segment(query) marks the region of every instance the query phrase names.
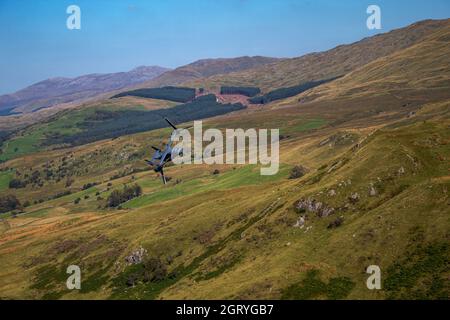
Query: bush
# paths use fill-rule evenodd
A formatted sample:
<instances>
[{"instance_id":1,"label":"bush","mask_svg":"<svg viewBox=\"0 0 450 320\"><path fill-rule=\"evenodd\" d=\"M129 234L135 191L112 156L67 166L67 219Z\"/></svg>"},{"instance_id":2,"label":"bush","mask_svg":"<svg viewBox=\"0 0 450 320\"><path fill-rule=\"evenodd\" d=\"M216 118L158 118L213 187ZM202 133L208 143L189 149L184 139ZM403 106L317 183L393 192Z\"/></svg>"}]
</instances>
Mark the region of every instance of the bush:
<instances>
[{"instance_id":1,"label":"bush","mask_svg":"<svg viewBox=\"0 0 450 320\"><path fill-rule=\"evenodd\" d=\"M329 229L336 228L340 226L341 226L344 221L344 219L340 217L337 218L333 221L328 224L327 228Z\"/></svg>"},{"instance_id":2,"label":"bush","mask_svg":"<svg viewBox=\"0 0 450 320\"><path fill-rule=\"evenodd\" d=\"M21 209L21 205L19 200L13 195L7 195L3 196L0 196L0 213L2 213L7 212L12 210Z\"/></svg>"},{"instance_id":3,"label":"bush","mask_svg":"<svg viewBox=\"0 0 450 320\"><path fill-rule=\"evenodd\" d=\"M295 179L300 178L305 175L307 171L306 168L300 165L296 165L298 166L293 167L290 173L289 178L290 179Z\"/></svg>"},{"instance_id":4,"label":"bush","mask_svg":"<svg viewBox=\"0 0 450 320\"><path fill-rule=\"evenodd\" d=\"M81 200L82 199L78 197L78 199L77 197L74 201L74 204L78 204Z\"/></svg>"}]
</instances>

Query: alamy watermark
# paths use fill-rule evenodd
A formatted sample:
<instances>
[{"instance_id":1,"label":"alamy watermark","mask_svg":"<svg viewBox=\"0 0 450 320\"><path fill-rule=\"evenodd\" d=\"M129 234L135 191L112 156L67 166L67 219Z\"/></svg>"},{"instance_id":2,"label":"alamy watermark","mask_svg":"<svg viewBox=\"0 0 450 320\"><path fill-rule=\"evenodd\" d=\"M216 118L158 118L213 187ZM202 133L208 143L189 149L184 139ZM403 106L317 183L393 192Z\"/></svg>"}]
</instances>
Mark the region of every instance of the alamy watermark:
<instances>
[{"instance_id":1,"label":"alamy watermark","mask_svg":"<svg viewBox=\"0 0 450 320\"><path fill-rule=\"evenodd\" d=\"M380 290L381 288L381 270L379 266L377 265L371 265L367 267L366 272L366 273L370 274L366 281L366 285L369 290L375 290L373 289Z\"/></svg>"},{"instance_id":2,"label":"alamy watermark","mask_svg":"<svg viewBox=\"0 0 450 320\"><path fill-rule=\"evenodd\" d=\"M261 175L273 175L277 173L279 169L279 129L270 129L270 137L267 129L225 129L225 137L221 130L211 128L204 131L202 121L194 121L194 130L193 137L187 129L178 129L174 131L171 140L179 143L174 146L172 153L172 161L176 164L240 164L260 164L266 167L261 167L260 172ZM209 143L203 148L204 142ZM267 146L270 145L270 154Z\"/></svg>"},{"instance_id":3,"label":"alamy watermark","mask_svg":"<svg viewBox=\"0 0 450 320\"><path fill-rule=\"evenodd\" d=\"M81 271L79 266L75 265L71 265L67 267L66 272L66 273L71 275L66 279L66 287L70 290L72 290L77 289L77 290L81 289Z\"/></svg>"},{"instance_id":4,"label":"alamy watermark","mask_svg":"<svg viewBox=\"0 0 450 320\"><path fill-rule=\"evenodd\" d=\"M81 28L81 10L79 6L75 5L71 5L67 7L66 12L69 16L66 21L66 25L69 30L80 30Z\"/></svg>"},{"instance_id":5,"label":"alamy watermark","mask_svg":"<svg viewBox=\"0 0 450 320\"><path fill-rule=\"evenodd\" d=\"M381 8L377 5L371 5L367 7L366 13L371 15L367 18L366 23L366 25L369 30L375 30L373 29L379 30L382 28L381 25Z\"/></svg>"}]
</instances>

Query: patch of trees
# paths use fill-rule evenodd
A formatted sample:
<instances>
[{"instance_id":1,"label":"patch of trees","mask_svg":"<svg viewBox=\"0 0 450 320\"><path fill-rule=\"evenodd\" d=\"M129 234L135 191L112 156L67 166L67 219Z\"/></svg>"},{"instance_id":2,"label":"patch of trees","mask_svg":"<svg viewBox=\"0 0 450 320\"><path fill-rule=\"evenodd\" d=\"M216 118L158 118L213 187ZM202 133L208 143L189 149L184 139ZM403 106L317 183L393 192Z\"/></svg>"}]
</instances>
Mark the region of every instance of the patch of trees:
<instances>
[{"instance_id":1,"label":"patch of trees","mask_svg":"<svg viewBox=\"0 0 450 320\"><path fill-rule=\"evenodd\" d=\"M4 213L12 210L21 209L21 204L19 200L13 195L3 195L5 196L0 196L0 213Z\"/></svg>"},{"instance_id":2,"label":"patch of trees","mask_svg":"<svg viewBox=\"0 0 450 320\"><path fill-rule=\"evenodd\" d=\"M294 96L299 94L310 89L320 85L334 80L339 77L335 77L333 78L316 81L312 81L301 84L296 86L280 88L269 92L267 94L254 97L248 100L251 104L265 104L274 101Z\"/></svg>"},{"instance_id":3,"label":"patch of trees","mask_svg":"<svg viewBox=\"0 0 450 320\"><path fill-rule=\"evenodd\" d=\"M9 188L17 189L20 188L25 188L27 184L27 183L19 179L13 178L9 183Z\"/></svg>"},{"instance_id":4,"label":"patch of trees","mask_svg":"<svg viewBox=\"0 0 450 320\"><path fill-rule=\"evenodd\" d=\"M191 102L183 104L170 108L147 111L133 110L123 110L111 111L117 115L102 121L87 119L78 125L82 130L71 135L66 135L53 139L47 139L42 143L45 145L64 144L75 145L80 145L104 139L113 139L122 136L140 132L153 130L167 127L167 123L164 119L165 116L175 123L180 123L212 117L243 109L246 108L241 103L231 104L222 104L217 102L215 95L211 94L198 97Z\"/></svg>"},{"instance_id":5,"label":"patch of trees","mask_svg":"<svg viewBox=\"0 0 450 320\"><path fill-rule=\"evenodd\" d=\"M121 204L132 199L141 195L142 195L142 188L137 184L136 184L129 186L125 185L123 189L124 190L115 190L111 192L107 199L107 206L110 207L117 207Z\"/></svg>"},{"instance_id":6,"label":"patch of trees","mask_svg":"<svg viewBox=\"0 0 450 320\"><path fill-rule=\"evenodd\" d=\"M247 87L229 86L222 86L220 92L220 93L224 95L229 94L235 94L244 95L250 97L251 97L255 96L261 92L261 90L257 87Z\"/></svg>"},{"instance_id":7,"label":"patch of trees","mask_svg":"<svg viewBox=\"0 0 450 320\"><path fill-rule=\"evenodd\" d=\"M118 94L110 98L117 98L127 96L133 96L140 97L157 99L166 100L177 102L187 102L193 100L195 97L196 90L193 88L184 87L180 87L166 86L168 87L154 88L148 88L138 89L130 91L126 91Z\"/></svg>"},{"instance_id":8,"label":"patch of trees","mask_svg":"<svg viewBox=\"0 0 450 320\"><path fill-rule=\"evenodd\" d=\"M31 173L31 175L27 173L23 174L18 171L16 171L16 175L17 177L12 179L9 183L9 188L13 188L16 189L21 188L25 188L28 184L32 184L32 185L41 187L45 184L44 183L41 178L41 173L37 170L36 170ZM47 173L45 177L47 178L47 180L52 176ZM21 177L23 178L18 178Z\"/></svg>"}]
</instances>

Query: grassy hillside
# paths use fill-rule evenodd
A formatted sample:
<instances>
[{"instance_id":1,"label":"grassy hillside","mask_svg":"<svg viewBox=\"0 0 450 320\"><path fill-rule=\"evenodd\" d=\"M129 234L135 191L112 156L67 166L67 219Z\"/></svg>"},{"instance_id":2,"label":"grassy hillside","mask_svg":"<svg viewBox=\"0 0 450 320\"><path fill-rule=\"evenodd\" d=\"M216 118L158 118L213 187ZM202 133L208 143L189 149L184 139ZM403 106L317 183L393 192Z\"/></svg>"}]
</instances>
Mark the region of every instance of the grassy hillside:
<instances>
[{"instance_id":1,"label":"grassy hillside","mask_svg":"<svg viewBox=\"0 0 450 320\"><path fill-rule=\"evenodd\" d=\"M403 120L383 128L360 128L357 135L347 141L320 143L331 134L326 128L305 136L292 148L293 141L285 141L282 146L282 162L286 164L277 176L261 178L255 168L218 166L220 173L213 176L211 167L199 166L177 166L168 168L168 175L181 180L162 187L158 178L151 172L134 173L111 180L103 173L112 171L103 161L91 160L102 164L101 173L89 168L89 178L100 183L86 190L31 206L15 218L7 219L1 235L0 246L2 265L6 266L0 274L3 297L84 298L318 298L436 298L448 296L446 280L448 269L442 261L448 261L448 216L445 212L448 205L448 148L449 102L428 105L419 112L416 121ZM120 211L97 207L110 191L128 182L143 185L144 195L125 204ZM141 246L148 251L146 263L159 265L163 270L158 281L145 282L143 265L126 266L125 257ZM73 263L81 264L86 273L83 290L77 293L64 291L64 266ZM385 272L385 290L375 292L365 289L365 274L360 271L370 264L378 264ZM295 205L298 200L313 198L337 210L333 215L322 219L314 212L296 212ZM309 174L298 180L287 180L288 170L293 163L307 165ZM413 267L419 268L413 280L403 283L399 277ZM324 291L305 291L313 281L322 281L328 289ZM304 228L293 227L301 214L307 217ZM327 226L341 216L344 224L332 229ZM108 154L101 151L109 145L97 145L98 154ZM350 201L348 197L358 192L358 202ZM76 179L78 185L86 181L87 175ZM74 157L81 157L81 150L74 150ZM77 197L82 199L76 206L73 202ZM334 286L335 282L344 284L344 288ZM376 190L376 195L370 195L371 187ZM137 135L132 141L143 141Z\"/></svg>"}]
</instances>

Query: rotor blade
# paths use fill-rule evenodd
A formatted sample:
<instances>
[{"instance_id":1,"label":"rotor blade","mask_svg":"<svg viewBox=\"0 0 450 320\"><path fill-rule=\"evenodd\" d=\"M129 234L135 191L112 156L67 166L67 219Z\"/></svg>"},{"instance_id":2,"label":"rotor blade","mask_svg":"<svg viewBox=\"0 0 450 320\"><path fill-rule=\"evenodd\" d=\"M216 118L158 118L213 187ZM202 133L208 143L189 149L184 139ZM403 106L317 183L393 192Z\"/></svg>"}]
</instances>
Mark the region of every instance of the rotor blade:
<instances>
[{"instance_id":1,"label":"rotor blade","mask_svg":"<svg viewBox=\"0 0 450 320\"><path fill-rule=\"evenodd\" d=\"M154 166L154 164L151 160L145 159L144 161L148 164Z\"/></svg>"},{"instance_id":2,"label":"rotor blade","mask_svg":"<svg viewBox=\"0 0 450 320\"><path fill-rule=\"evenodd\" d=\"M177 130L176 126L172 123L171 124L170 120L167 119L169 118L164 118L173 129Z\"/></svg>"},{"instance_id":3,"label":"rotor blade","mask_svg":"<svg viewBox=\"0 0 450 320\"><path fill-rule=\"evenodd\" d=\"M151 147L151 148L157 151L161 151L159 148L152 146Z\"/></svg>"},{"instance_id":4,"label":"rotor blade","mask_svg":"<svg viewBox=\"0 0 450 320\"><path fill-rule=\"evenodd\" d=\"M160 170L162 181L163 179L163 183L166 184L166 180L163 169L161 167L161 172Z\"/></svg>"}]
</instances>

